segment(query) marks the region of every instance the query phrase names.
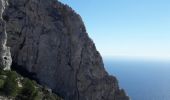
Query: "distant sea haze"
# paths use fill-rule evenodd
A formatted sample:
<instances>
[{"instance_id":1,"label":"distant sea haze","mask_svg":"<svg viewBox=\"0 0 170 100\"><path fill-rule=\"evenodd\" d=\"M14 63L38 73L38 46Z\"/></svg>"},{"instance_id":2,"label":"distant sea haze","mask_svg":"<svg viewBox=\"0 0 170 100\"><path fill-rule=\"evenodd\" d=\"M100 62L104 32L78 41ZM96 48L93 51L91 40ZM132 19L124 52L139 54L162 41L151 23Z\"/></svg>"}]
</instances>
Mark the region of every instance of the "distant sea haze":
<instances>
[{"instance_id":1,"label":"distant sea haze","mask_svg":"<svg viewBox=\"0 0 170 100\"><path fill-rule=\"evenodd\" d=\"M125 90L132 100L170 100L170 62L166 61L159 61L139 60L127 59L105 58L104 61L105 67L108 72L112 75L117 77L119 81L120 87L121 88L125 89Z\"/></svg>"}]
</instances>

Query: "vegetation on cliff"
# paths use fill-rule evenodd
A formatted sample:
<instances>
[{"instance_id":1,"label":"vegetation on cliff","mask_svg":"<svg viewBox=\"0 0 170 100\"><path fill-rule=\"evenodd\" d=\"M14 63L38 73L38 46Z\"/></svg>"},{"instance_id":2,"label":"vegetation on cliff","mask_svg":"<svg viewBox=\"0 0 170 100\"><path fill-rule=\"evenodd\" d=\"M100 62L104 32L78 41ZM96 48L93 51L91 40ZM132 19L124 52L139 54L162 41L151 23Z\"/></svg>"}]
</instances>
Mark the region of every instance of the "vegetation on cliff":
<instances>
[{"instance_id":1,"label":"vegetation on cliff","mask_svg":"<svg viewBox=\"0 0 170 100\"><path fill-rule=\"evenodd\" d=\"M60 97L55 94L53 94L51 90L45 87L43 87L39 85L34 81L27 78L22 77L21 75L14 71L8 71L0 70L0 99L21 100L63 100Z\"/></svg>"}]
</instances>

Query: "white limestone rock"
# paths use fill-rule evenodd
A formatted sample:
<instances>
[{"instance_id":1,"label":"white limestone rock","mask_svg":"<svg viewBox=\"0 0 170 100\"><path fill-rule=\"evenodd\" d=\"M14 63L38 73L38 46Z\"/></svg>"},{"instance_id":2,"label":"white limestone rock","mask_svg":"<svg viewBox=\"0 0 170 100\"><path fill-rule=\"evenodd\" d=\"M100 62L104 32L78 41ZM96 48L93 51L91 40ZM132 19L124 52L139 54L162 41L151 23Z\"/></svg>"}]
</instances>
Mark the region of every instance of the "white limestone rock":
<instances>
[{"instance_id":1,"label":"white limestone rock","mask_svg":"<svg viewBox=\"0 0 170 100\"><path fill-rule=\"evenodd\" d=\"M4 24L6 24L4 20L3 19L2 15L6 6L6 4L7 4L5 0L0 0L0 68L6 70L10 70L11 64L12 62L10 50L10 47L7 47L6 44L7 40L6 25Z\"/></svg>"}]
</instances>

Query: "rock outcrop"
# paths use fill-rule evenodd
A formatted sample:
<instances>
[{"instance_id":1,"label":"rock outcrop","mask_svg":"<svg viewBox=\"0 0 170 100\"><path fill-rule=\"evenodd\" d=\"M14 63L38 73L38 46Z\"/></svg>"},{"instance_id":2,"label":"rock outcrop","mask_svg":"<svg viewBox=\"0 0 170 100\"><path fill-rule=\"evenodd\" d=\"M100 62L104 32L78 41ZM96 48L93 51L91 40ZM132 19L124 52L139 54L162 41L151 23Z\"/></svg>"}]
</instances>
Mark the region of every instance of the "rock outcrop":
<instances>
[{"instance_id":1,"label":"rock outcrop","mask_svg":"<svg viewBox=\"0 0 170 100\"><path fill-rule=\"evenodd\" d=\"M10 51L10 48L6 46L7 38L6 29L5 22L2 17L2 15L5 9L7 2L4 0L0 0L0 69L9 70L10 70L10 69L12 62Z\"/></svg>"},{"instance_id":2,"label":"rock outcrop","mask_svg":"<svg viewBox=\"0 0 170 100\"><path fill-rule=\"evenodd\" d=\"M66 100L129 100L124 91L119 89L118 83L115 77L111 76L105 71L102 59L93 42L89 37L87 33L81 17L77 14L68 6L63 4L56 0L8 0L8 5L5 10L1 22L6 21L6 27L1 27L2 33L6 30L8 36L7 41L7 45L11 48L11 52L13 63L14 64L19 66L34 74L34 75L38 80L40 84L47 86L53 90L56 93L62 96ZM6 39L6 34L5 37L2 40ZM6 44L5 42L2 44Z\"/></svg>"}]
</instances>

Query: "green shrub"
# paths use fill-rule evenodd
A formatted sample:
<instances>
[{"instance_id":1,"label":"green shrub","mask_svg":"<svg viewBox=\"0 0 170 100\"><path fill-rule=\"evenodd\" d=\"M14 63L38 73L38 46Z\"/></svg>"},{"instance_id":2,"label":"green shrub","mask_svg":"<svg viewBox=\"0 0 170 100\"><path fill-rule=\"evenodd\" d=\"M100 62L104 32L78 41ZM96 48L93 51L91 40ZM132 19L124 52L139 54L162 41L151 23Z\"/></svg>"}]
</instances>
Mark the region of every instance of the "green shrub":
<instances>
[{"instance_id":1,"label":"green shrub","mask_svg":"<svg viewBox=\"0 0 170 100\"><path fill-rule=\"evenodd\" d=\"M6 78L3 88L3 93L4 91L5 95L10 96L16 96L17 94L18 86L17 79L16 81L17 77L17 76L16 72L12 71L9 71L7 74L7 78Z\"/></svg>"},{"instance_id":2,"label":"green shrub","mask_svg":"<svg viewBox=\"0 0 170 100\"><path fill-rule=\"evenodd\" d=\"M2 89L4 85L4 80L0 79L0 89Z\"/></svg>"},{"instance_id":3,"label":"green shrub","mask_svg":"<svg viewBox=\"0 0 170 100\"><path fill-rule=\"evenodd\" d=\"M10 72L12 71L8 71L0 69L0 75L6 75Z\"/></svg>"},{"instance_id":4,"label":"green shrub","mask_svg":"<svg viewBox=\"0 0 170 100\"><path fill-rule=\"evenodd\" d=\"M22 93L26 95L32 95L35 91L36 90L34 85L32 81L28 79L25 79L23 86L23 89Z\"/></svg>"},{"instance_id":5,"label":"green shrub","mask_svg":"<svg viewBox=\"0 0 170 100\"><path fill-rule=\"evenodd\" d=\"M23 85L23 87L20 94L19 93L18 99L23 100L35 100L36 96L37 98L38 92L35 87L34 82L28 79L25 79Z\"/></svg>"}]
</instances>

